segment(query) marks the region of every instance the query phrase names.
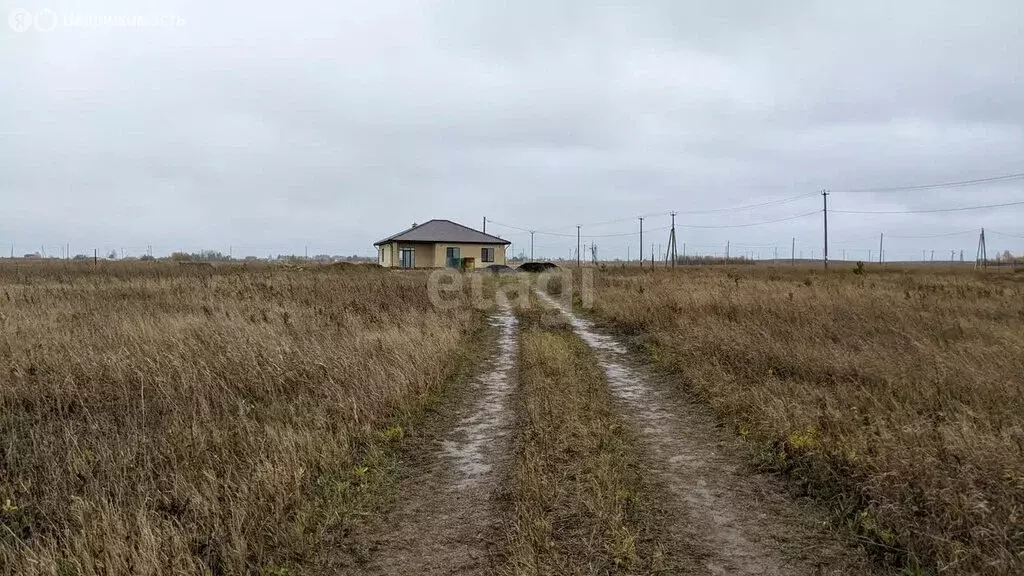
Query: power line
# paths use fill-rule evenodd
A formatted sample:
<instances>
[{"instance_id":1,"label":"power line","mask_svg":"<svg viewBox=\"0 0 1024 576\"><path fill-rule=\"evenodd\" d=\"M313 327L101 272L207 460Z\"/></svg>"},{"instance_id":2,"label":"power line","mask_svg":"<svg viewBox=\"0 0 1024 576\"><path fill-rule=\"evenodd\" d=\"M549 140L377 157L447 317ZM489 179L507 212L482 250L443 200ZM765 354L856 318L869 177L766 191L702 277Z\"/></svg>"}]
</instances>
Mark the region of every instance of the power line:
<instances>
[{"instance_id":1,"label":"power line","mask_svg":"<svg viewBox=\"0 0 1024 576\"><path fill-rule=\"evenodd\" d=\"M837 192L844 193L878 193L922 190L942 188L961 187L971 186L981 184L1005 182L1024 179L1024 173L1015 173L1006 175L950 182L915 185L891 187L860 188L841 190Z\"/></svg>"},{"instance_id":2,"label":"power line","mask_svg":"<svg viewBox=\"0 0 1024 576\"><path fill-rule=\"evenodd\" d=\"M1013 202L998 204L936 209L912 210L886 211L869 211L847 210L833 210L831 212L849 214L908 214L931 213L966 211L993 208L1024 205L1024 201Z\"/></svg>"},{"instance_id":3,"label":"power line","mask_svg":"<svg viewBox=\"0 0 1024 576\"><path fill-rule=\"evenodd\" d=\"M1020 238L1024 239L1024 235L1019 235L1004 233L988 229L988 232L1001 236L1016 238Z\"/></svg>"},{"instance_id":4,"label":"power line","mask_svg":"<svg viewBox=\"0 0 1024 576\"><path fill-rule=\"evenodd\" d=\"M789 221L810 216L819 214L821 211L815 210L816 211L780 219L765 221L744 224L728 225L721 225L717 226L709 225L697 225L677 224L677 226L688 228L707 229L723 229L749 227L775 223Z\"/></svg>"},{"instance_id":5,"label":"power line","mask_svg":"<svg viewBox=\"0 0 1024 576\"><path fill-rule=\"evenodd\" d=\"M488 220L490 224L518 230L525 233L532 233L550 236L561 237L576 238L578 234L564 234L552 232L548 232L539 230L529 230L501 223L493 220ZM582 234L578 236L582 238L605 238L631 236L635 235L635 232L628 232L626 233L604 234L590 234L588 235ZM670 229L671 225L649 230L650 231L661 231ZM629 220L636 219L631 217Z\"/></svg>"},{"instance_id":6,"label":"power line","mask_svg":"<svg viewBox=\"0 0 1024 576\"><path fill-rule=\"evenodd\" d=\"M816 195L819 192L809 192L786 198L771 200L760 203L734 207L726 208L702 210L682 211L676 211L677 214L704 214L715 213L732 212L756 208L779 205L791 202L800 199Z\"/></svg>"},{"instance_id":7,"label":"power line","mask_svg":"<svg viewBox=\"0 0 1024 576\"><path fill-rule=\"evenodd\" d=\"M923 239L938 238L958 236L969 234L974 234L978 232L978 229L971 229L963 231L948 233L928 235L890 235L889 238L906 239Z\"/></svg>"}]
</instances>

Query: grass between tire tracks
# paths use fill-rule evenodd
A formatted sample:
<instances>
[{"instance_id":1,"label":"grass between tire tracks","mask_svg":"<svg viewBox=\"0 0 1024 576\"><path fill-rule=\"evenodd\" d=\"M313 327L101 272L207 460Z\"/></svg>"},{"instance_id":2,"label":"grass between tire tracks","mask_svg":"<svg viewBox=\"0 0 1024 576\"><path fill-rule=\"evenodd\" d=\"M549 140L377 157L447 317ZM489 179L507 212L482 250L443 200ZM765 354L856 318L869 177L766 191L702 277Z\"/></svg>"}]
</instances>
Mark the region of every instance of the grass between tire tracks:
<instances>
[{"instance_id":1,"label":"grass between tire tracks","mask_svg":"<svg viewBox=\"0 0 1024 576\"><path fill-rule=\"evenodd\" d=\"M668 561L657 544L655 515L642 474L636 446L615 410L607 383L589 348L566 327L541 320L540 311L519 311L521 331L518 359L517 426L522 435L508 498L510 509L508 549L501 573L509 575L564 574L656 573L665 569Z\"/></svg>"}]
</instances>

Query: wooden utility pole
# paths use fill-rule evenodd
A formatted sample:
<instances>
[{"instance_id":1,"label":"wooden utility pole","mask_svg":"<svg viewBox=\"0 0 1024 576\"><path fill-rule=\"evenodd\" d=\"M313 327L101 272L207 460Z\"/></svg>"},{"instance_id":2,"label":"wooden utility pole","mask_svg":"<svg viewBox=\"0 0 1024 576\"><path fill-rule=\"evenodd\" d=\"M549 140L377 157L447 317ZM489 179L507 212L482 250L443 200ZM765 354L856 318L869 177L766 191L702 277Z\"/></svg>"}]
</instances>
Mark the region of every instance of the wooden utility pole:
<instances>
[{"instance_id":1,"label":"wooden utility pole","mask_svg":"<svg viewBox=\"0 0 1024 576\"><path fill-rule=\"evenodd\" d=\"M642 268L644 259L642 250L643 246L643 218L642 215L639 219L639 251L640 249L639 259L640 267Z\"/></svg>"},{"instance_id":2,"label":"wooden utility pole","mask_svg":"<svg viewBox=\"0 0 1024 576\"><path fill-rule=\"evenodd\" d=\"M530 245L531 250L530 255L530 261L533 262L534 260L534 237L535 231L531 230L530 233L531 236Z\"/></svg>"},{"instance_id":3,"label":"wooden utility pole","mask_svg":"<svg viewBox=\"0 0 1024 576\"><path fill-rule=\"evenodd\" d=\"M828 259L828 222L827 215L828 211L827 198L830 193L826 190L822 190L821 192L823 199L824 241L824 248L823 252L824 268L827 269L829 264Z\"/></svg>"},{"instance_id":4,"label":"wooden utility pole","mask_svg":"<svg viewBox=\"0 0 1024 576\"><path fill-rule=\"evenodd\" d=\"M98 265L98 250L94 248L94 266L97 265Z\"/></svg>"},{"instance_id":5,"label":"wooden utility pole","mask_svg":"<svg viewBox=\"0 0 1024 576\"><path fill-rule=\"evenodd\" d=\"M731 241L727 241L726 251L725 256L725 263L728 264L729 259L730 255Z\"/></svg>"},{"instance_id":6,"label":"wooden utility pole","mask_svg":"<svg viewBox=\"0 0 1024 576\"><path fill-rule=\"evenodd\" d=\"M883 251L884 235L883 231L880 235L879 261L880 265L884 265ZM870 251L869 253L869 261L870 259Z\"/></svg>"}]
</instances>

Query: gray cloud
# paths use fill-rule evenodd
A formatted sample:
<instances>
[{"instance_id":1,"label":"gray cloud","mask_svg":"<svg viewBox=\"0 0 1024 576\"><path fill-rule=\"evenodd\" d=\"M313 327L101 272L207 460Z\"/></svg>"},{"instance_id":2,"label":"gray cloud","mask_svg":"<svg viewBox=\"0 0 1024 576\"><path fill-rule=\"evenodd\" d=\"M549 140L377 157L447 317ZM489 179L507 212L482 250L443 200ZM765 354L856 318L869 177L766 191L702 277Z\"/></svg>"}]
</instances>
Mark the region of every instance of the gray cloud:
<instances>
[{"instance_id":1,"label":"gray cloud","mask_svg":"<svg viewBox=\"0 0 1024 576\"><path fill-rule=\"evenodd\" d=\"M1021 182L901 193L841 194L844 189L940 182L1024 171L1024 16L1020 2L815 4L640 1L630 6L599 6L592 2L346 1L280 5L245 2L54 2L47 5L58 15L173 15L185 25L144 29L59 27L51 32L0 30L0 66L5 70L0 98L0 238L25 247L58 246L171 250L238 247L235 253L319 252L372 254L371 242L415 222L438 216L477 226L483 216L514 226L571 233L576 225L648 214L741 206L829 187L835 209L904 210L1016 201L1024 198ZM879 232L916 237L986 227L1023 236L1021 207L997 210L917 215L835 215L830 223L836 245L866 252ZM759 227L679 230L689 246L756 245L763 256L796 238L806 255L820 250L820 218L812 217ZM679 215L680 225L732 225L783 218L819 209L820 197L745 211ZM973 247L974 236L891 240L893 257ZM635 237L592 238L609 257L637 253ZM538 235L539 254L567 255L574 238ZM594 235L634 231L636 221L586 227ZM1024 251L1024 240L994 237L996 246ZM493 225L522 248L530 235ZM39 3L2 1L0 16L19 6L39 10ZM666 226L669 218L651 216L648 229Z\"/></svg>"}]
</instances>

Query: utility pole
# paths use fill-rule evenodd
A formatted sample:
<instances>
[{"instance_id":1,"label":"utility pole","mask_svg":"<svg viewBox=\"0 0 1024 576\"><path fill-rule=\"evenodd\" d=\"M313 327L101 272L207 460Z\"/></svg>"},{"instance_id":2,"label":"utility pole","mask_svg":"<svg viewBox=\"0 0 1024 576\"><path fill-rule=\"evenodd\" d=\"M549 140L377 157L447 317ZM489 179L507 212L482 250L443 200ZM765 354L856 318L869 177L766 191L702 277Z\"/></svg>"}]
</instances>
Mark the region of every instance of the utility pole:
<instances>
[{"instance_id":1,"label":"utility pole","mask_svg":"<svg viewBox=\"0 0 1024 576\"><path fill-rule=\"evenodd\" d=\"M627 261L626 259L627 265L631 260L630 251L630 247L631 246L627 245Z\"/></svg>"},{"instance_id":2,"label":"utility pole","mask_svg":"<svg viewBox=\"0 0 1024 576\"><path fill-rule=\"evenodd\" d=\"M791 253L791 265L795 266L795 237L792 238Z\"/></svg>"},{"instance_id":3,"label":"utility pole","mask_svg":"<svg viewBox=\"0 0 1024 576\"><path fill-rule=\"evenodd\" d=\"M580 266L580 225L577 225L577 268L581 267Z\"/></svg>"},{"instance_id":4,"label":"utility pole","mask_svg":"<svg viewBox=\"0 0 1024 576\"><path fill-rule=\"evenodd\" d=\"M880 235L879 262L881 266L884 262L883 261L883 251L884 235L883 231ZM869 252L869 262L870 260L870 250Z\"/></svg>"},{"instance_id":5,"label":"utility pole","mask_svg":"<svg viewBox=\"0 0 1024 576\"><path fill-rule=\"evenodd\" d=\"M486 233L486 229L487 219L486 217L483 217L483 225L482 232Z\"/></svg>"},{"instance_id":6,"label":"utility pole","mask_svg":"<svg viewBox=\"0 0 1024 576\"><path fill-rule=\"evenodd\" d=\"M655 253L656 255L655 249L655 245L656 244L652 243L651 256L651 266L652 270L654 269L655 265Z\"/></svg>"},{"instance_id":7,"label":"utility pole","mask_svg":"<svg viewBox=\"0 0 1024 576\"><path fill-rule=\"evenodd\" d=\"M731 241L727 241L726 251L725 256L725 263L728 264L730 253Z\"/></svg>"},{"instance_id":8,"label":"utility pole","mask_svg":"<svg viewBox=\"0 0 1024 576\"><path fill-rule=\"evenodd\" d=\"M778 250L777 245L774 249L773 264L777 263L778 259Z\"/></svg>"},{"instance_id":9,"label":"utility pole","mask_svg":"<svg viewBox=\"0 0 1024 576\"><path fill-rule=\"evenodd\" d=\"M98 251L95 247L94 249L94 266L97 265L98 265Z\"/></svg>"},{"instance_id":10,"label":"utility pole","mask_svg":"<svg viewBox=\"0 0 1024 576\"><path fill-rule=\"evenodd\" d=\"M987 268L987 252L984 229L982 227L979 239L975 268L979 268L979 262L982 267Z\"/></svg>"},{"instance_id":11,"label":"utility pole","mask_svg":"<svg viewBox=\"0 0 1024 576\"><path fill-rule=\"evenodd\" d=\"M672 261L672 267L676 266L678 257L677 250L677 244L675 224L675 220L676 212L672 211L671 214L672 221L671 228L671 235L670 246Z\"/></svg>"},{"instance_id":12,"label":"utility pole","mask_svg":"<svg viewBox=\"0 0 1024 576\"><path fill-rule=\"evenodd\" d=\"M534 237L535 231L531 230L530 232L531 238L530 245L531 249L530 256L530 261L533 262L534 260Z\"/></svg>"},{"instance_id":13,"label":"utility pole","mask_svg":"<svg viewBox=\"0 0 1024 576\"><path fill-rule=\"evenodd\" d=\"M639 219L639 248L640 252L639 257L640 266L642 269L643 263L643 254L642 250L643 246L643 219L642 215Z\"/></svg>"},{"instance_id":14,"label":"utility pole","mask_svg":"<svg viewBox=\"0 0 1024 576\"><path fill-rule=\"evenodd\" d=\"M950 261L951 263L955 262L955 250L951 250L951 259Z\"/></svg>"},{"instance_id":15,"label":"utility pole","mask_svg":"<svg viewBox=\"0 0 1024 576\"><path fill-rule=\"evenodd\" d=\"M830 193L826 190L822 190L821 192L823 199L824 232L824 250L823 252L824 268L828 270L828 225L827 212L828 214L827 198Z\"/></svg>"},{"instance_id":16,"label":"utility pole","mask_svg":"<svg viewBox=\"0 0 1024 576\"><path fill-rule=\"evenodd\" d=\"M684 262L686 258L686 244L684 241L682 257L683 257Z\"/></svg>"},{"instance_id":17,"label":"utility pole","mask_svg":"<svg viewBox=\"0 0 1024 576\"><path fill-rule=\"evenodd\" d=\"M931 256L930 261L933 262L934 262L934 250L931 250Z\"/></svg>"}]
</instances>

